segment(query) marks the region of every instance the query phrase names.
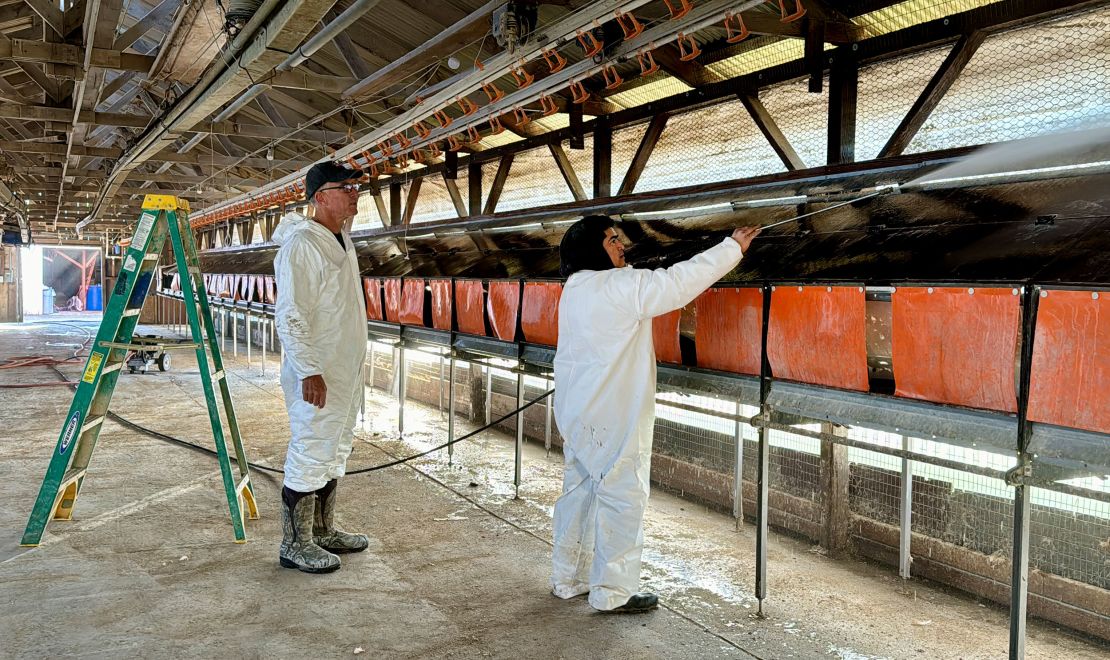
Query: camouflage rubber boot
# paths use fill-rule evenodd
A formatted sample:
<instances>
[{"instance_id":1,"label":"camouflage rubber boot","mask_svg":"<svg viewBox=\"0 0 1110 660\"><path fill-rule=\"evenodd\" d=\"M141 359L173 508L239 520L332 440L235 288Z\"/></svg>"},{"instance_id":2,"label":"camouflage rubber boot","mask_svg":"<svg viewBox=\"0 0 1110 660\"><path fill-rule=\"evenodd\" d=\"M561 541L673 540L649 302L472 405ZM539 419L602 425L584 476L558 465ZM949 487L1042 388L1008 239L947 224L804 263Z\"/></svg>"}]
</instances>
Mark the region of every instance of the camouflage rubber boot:
<instances>
[{"instance_id":1,"label":"camouflage rubber boot","mask_svg":"<svg viewBox=\"0 0 1110 660\"><path fill-rule=\"evenodd\" d=\"M325 573L334 571L340 568L340 559L313 542L312 536L313 514L316 498L312 493L301 493L285 487L282 491L282 516L283 538L279 552L280 566L287 568L295 568L306 573Z\"/></svg>"},{"instance_id":2,"label":"camouflage rubber boot","mask_svg":"<svg viewBox=\"0 0 1110 660\"><path fill-rule=\"evenodd\" d=\"M361 534L353 534L337 529L334 524L335 494L337 480L331 480L323 488L316 492L316 503L313 530L313 539L316 544L330 552L339 553L361 552L368 547L368 537Z\"/></svg>"}]
</instances>

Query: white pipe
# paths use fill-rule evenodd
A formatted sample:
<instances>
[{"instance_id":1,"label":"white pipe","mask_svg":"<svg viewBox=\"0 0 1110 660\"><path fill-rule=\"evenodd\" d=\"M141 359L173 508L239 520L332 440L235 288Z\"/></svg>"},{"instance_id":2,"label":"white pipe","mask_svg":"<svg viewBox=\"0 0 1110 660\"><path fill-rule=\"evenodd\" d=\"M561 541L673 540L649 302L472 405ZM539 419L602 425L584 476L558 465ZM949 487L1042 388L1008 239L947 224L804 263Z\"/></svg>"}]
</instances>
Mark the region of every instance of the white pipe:
<instances>
[{"instance_id":1,"label":"white pipe","mask_svg":"<svg viewBox=\"0 0 1110 660\"><path fill-rule=\"evenodd\" d=\"M378 4L381 0L357 0L350 7L321 29L318 33L296 49L289 57L275 68L276 71L282 72L290 70L305 62L311 56L358 20L368 11Z\"/></svg>"}]
</instances>

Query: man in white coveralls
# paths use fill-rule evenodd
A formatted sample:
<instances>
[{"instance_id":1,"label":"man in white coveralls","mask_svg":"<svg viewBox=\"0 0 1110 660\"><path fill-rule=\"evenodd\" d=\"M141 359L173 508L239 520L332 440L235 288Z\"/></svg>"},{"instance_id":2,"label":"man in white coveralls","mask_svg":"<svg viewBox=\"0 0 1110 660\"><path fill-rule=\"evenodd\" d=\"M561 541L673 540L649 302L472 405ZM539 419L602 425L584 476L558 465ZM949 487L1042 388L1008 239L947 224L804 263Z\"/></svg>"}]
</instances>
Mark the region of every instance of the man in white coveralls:
<instances>
[{"instance_id":1,"label":"man in white coveralls","mask_svg":"<svg viewBox=\"0 0 1110 660\"><path fill-rule=\"evenodd\" d=\"M566 599L588 593L590 605L601 611L622 613L648 611L658 606L658 597L651 593L638 593L643 539L643 516L649 493L650 463L655 413L656 363L652 335L652 318L682 307L737 266L759 228L738 228L718 245L667 269L648 270L626 267L623 245L611 218L591 215L570 226L560 245L561 273L567 279L559 305L558 346L554 362L555 388L554 414L564 442L565 469L563 491L554 508L553 595Z\"/></svg>"},{"instance_id":2,"label":"man in white coveralls","mask_svg":"<svg viewBox=\"0 0 1110 660\"><path fill-rule=\"evenodd\" d=\"M294 211L283 217L272 238L280 246L274 264L277 287L276 326L284 351L280 378L290 422L291 438L286 458L282 504L283 537L278 554L281 566L311 573L326 573L340 568L338 553L357 552L367 549L368 537L339 530L334 523L337 479L345 474L346 461L351 452L354 423L363 398L363 368L366 352L366 312L357 259L347 228L357 211L359 172L328 162L314 165L306 175L306 198L315 206L312 219Z\"/></svg>"}]
</instances>

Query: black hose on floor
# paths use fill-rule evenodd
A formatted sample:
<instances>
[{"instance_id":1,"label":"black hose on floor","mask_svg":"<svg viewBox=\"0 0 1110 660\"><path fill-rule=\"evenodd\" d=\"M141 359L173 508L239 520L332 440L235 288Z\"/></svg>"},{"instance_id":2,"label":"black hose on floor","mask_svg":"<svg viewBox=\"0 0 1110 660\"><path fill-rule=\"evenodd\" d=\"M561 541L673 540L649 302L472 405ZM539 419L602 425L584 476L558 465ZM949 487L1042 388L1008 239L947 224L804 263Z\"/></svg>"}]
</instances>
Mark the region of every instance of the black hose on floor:
<instances>
[{"instance_id":1,"label":"black hose on floor","mask_svg":"<svg viewBox=\"0 0 1110 660\"><path fill-rule=\"evenodd\" d=\"M347 471L346 475L361 474L380 470L409 462L473 437L481 433L536 404L553 394L554 390L552 389L497 419L471 432L423 452L383 464L362 469ZM125 427L145 435L213 456L218 456L217 451L142 426L110 411L107 414L109 418ZM249 466L257 470L278 474L284 474L283 470L248 462ZM56 367L51 367L70 386L75 387L76 383L70 380Z\"/></svg>"}]
</instances>

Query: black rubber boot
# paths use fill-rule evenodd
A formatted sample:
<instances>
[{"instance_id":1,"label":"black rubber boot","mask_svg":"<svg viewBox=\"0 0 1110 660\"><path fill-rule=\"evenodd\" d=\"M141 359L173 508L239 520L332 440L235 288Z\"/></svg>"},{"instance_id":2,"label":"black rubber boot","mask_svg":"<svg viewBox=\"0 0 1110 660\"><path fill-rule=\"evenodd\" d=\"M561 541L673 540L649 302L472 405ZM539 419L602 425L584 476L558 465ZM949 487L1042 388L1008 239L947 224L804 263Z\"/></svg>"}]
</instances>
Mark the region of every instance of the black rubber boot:
<instances>
[{"instance_id":1,"label":"black rubber boot","mask_svg":"<svg viewBox=\"0 0 1110 660\"><path fill-rule=\"evenodd\" d=\"M633 595L625 604L612 610L606 610L607 613L621 614L630 613L643 613L657 608L659 604L659 600L657 594L645 592Z\"/></svg>"},{"instance_id":2,"label":"black rubber boot","mask_svg":"<svg viewBox=\"0 0 1110 660\"><path fill-rule=\"evenodd\" d=\"M316 499L313 493L302 493L283 486L282 495L282 516L283 538L279 552L279 560L281 567L294 568L307 573L325 573L334 571L340 568L340 558L315 543L312 536L314 510Z\"/></svg>"},{"instance_id":3,"label":"black rubber boot","mask_svg":"<svg viewBox=\"0 0 1110 660\"><path fill-rule=\"evenodd\" d=\"M335 553L347 553L360 552L368 548L368 537L361 534L354 534L343 531L335 527L334 520L337 480L331 480L322 488L316 492L316 502L313 529L313 539L316 544L328 551Z\"/></svg>"}]
</instances>

